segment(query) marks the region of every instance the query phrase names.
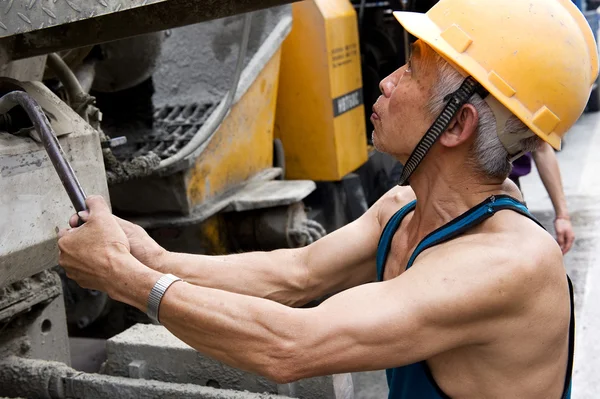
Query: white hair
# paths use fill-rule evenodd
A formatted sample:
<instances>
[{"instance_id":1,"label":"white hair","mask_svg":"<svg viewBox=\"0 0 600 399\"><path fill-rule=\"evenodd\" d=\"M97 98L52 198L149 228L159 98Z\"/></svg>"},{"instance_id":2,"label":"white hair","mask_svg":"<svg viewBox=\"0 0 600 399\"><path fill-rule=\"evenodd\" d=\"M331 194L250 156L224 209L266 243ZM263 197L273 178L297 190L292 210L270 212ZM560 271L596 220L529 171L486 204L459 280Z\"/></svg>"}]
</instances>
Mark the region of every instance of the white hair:
<instances>
[{"instance_id":1,"label":"white hair","mask_svg":"<svg viewBox=\"0 0 600 399\"><path fill-rule=\"evenodd\" d=\"M512 165L509 159L509 154L499 139L496 124L496 118L490 107L479 95L475 93L469 101L477 110L479 117L478 132L471 153L470 164L479 172L488 177L506 179L512 170ZM434 58L438 76L437 81L433 87L428 107L430 112L436 117L440 114L447 103L444 98L458 89L464 81L464 77L446 61L429 47L427 46L427 57ZM511 115L506 123L503 134L523 134L530 129L514 115ZM535 151L543 141L537 135L520 140L519 146L525 152Z\"/></svg>"}]
</instances>

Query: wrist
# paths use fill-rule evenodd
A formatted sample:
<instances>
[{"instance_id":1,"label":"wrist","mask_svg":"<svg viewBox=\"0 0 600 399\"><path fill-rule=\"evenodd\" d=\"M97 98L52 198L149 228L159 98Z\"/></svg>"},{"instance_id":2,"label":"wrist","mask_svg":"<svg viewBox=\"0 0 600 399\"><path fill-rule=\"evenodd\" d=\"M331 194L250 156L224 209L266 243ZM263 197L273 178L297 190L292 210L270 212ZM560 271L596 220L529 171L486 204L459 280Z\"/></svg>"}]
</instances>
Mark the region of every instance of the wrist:
<instances>
[{"instance_id":1,"label":"wrist","mask_svg":"<svg viewBox=\"0 0 600 399\"><path fill-rule=\"evenodd\" d=\"M151 290L147 300L147 307L146 312L150 319L154 322L160 324L159 313L162 300L167 291L174 283L179 282L184 280L178 277L171 274L163 274L155 284Z\"/></svg>"},{"instance_id":2,"label":"wrist","mask_svg":"<svg viewBox=\"0 0 600 399\"><path fill-rule=\"evenodd\" d=\"M172 254L171 252L167 250L160 246L155 255L152 268L157 271L163 273L167 273L169 269L169 265Z\"/></svg>"},{"instance_id":3,"label":"wrist","mask_svg":"<svg viewBox=\"0 0 600 399\"><path fill-rule=\"evenodd\" d=\"M108 293L111 298L115 300L137 308L145 313L148 295L156 282L162 275L162 273L149 268L144 265L132 256L123 256L119 263L120 265L114 280L116 283L112 285L111 289Z\"/></svg>"},{"instance_id":4,"label":"wrist","mask_svg":"<svg viewBox=\"0 0 600 399\"><path fill-rule=\"evenodd\" d=\"M569 215L557 215L555 218L555 222L559 220L571 221L571 219Z\"/></svg>"}]
</instances>

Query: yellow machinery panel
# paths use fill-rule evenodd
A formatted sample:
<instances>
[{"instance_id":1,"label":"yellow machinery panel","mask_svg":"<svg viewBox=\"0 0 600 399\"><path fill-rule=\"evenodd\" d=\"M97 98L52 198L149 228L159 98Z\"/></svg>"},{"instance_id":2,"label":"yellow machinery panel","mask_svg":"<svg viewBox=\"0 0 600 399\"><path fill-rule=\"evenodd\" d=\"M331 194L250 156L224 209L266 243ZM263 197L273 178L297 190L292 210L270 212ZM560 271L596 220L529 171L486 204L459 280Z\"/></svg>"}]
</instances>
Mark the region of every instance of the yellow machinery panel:
<instances>
[{"instance_id":1,"label":"yellow machinery panel","mask_svg":"<svg viewBox=\"0 0 600 399\"><path fill-rule=\"evenodd\" d=\"M368 159L364 114L360 50L356 11L348 0L310 0L293 4L293 29L283 45L275 129L275 134L283 143L286 159L286 179L307 179L319 181L336 181L361 166Z\"/></svg>"},{"instance_id":2,"label":"yellow machinery panel","mask_svg":"<svg viewBox=\"0 0 600 399\"><path fill-rule=\"evenodd\" d=\"M278 50L238 103L234 105L230 113L219 128L210 143L187 176L187 194L192 206L192 208L247 180L254 175L273 166L273 127L274 123L281 50Z\"/></svg>"}]
</instances>

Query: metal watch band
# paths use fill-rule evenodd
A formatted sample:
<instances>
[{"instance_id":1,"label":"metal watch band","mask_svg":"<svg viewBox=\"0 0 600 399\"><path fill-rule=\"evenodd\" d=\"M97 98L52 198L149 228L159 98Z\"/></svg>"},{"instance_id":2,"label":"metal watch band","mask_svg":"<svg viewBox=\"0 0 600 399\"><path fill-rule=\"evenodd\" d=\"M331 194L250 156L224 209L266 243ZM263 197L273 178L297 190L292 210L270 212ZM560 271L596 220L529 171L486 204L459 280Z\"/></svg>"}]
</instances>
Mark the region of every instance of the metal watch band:
<instances>
[{"instance_id":1,"label":"metal watch band","mask_svg":"<svg viewBox=\"0 0 600 399\"><path fill-rule=\"evenodd\" d=\"M178 281L183 281L183 280L171 274L165 274L158 280L152 289L149 295L147 305L147 314L154 322L160 323L158 317L160 304L163 297L168 288L174 283Z\"/></svg>"}]
</instances>

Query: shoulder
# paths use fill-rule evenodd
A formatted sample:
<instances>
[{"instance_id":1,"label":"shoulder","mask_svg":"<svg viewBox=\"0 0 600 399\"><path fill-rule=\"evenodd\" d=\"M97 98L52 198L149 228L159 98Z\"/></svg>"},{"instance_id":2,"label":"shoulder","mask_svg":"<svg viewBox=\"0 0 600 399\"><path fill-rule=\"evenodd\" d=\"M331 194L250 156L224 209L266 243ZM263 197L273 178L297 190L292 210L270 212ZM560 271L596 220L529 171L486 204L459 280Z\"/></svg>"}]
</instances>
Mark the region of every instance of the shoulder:
<instances>
[{"instance_id":1,"label":"shoulder","mask_svg":"<svg viewBox=\"0 0 600 399\"><path fill-rule=\"evenodd\" d=\"M397 186L389 190L386 194L385 194L372 206L371 211L373 215L377 220L382 229L393 215L400 210L400 209L416 199L414 192L409 186L405 187Z\"/></svg>"},{"instance_id":2,"label":"shoulder","mask_svg":"<svg viewBox=\"0 0 600 399\"><path fill-rule=\"evenodd\" d=\"M520 312L529 304L537 302L541 293L551 293L564 287L566 280L562 254L558 245L552 236L532 221L513 212L498 213L499 217L488 225L484 225L470 233L448 242L423 253L417 260L412 269L422 266L422 271L431 275L435 275L434 279L450 280L461 286L460 290L483 308L491 310L495 309L502 313L512 310ZM476 305L470 302L469 306Z\"/></svg>"}]
</instances>

